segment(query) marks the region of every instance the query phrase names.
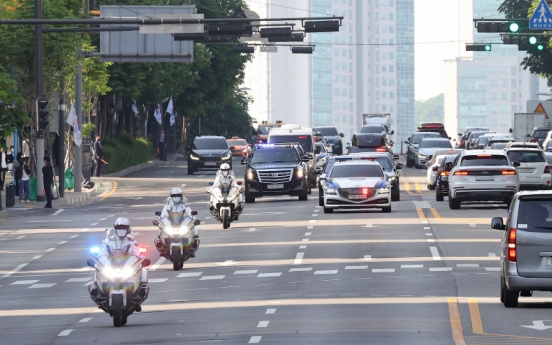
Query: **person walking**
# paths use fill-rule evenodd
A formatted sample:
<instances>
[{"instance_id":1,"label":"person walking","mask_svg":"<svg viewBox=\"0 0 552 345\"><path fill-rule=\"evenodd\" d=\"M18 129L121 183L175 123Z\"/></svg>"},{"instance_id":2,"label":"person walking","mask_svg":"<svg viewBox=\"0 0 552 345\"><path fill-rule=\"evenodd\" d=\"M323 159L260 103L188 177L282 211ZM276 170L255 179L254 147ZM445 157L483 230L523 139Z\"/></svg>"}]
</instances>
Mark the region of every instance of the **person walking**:
<instances>
[{"instance_id":1,"label":"person walking","mask_svg":"<svg viewBox=\"0 0 552 345\"><path fill-rule=\"evenodd\" d=\"M159 159L162 161L166 161L166 154L167 142L164 130L162 129L161 129L159 138L158 143L159 155Z\"/></svg>"},{"instance_id":2,"label":"person walking","mask_svg":"<svg viewBox=\"0 0 552 345\"><path fill-rule=\"evenodd\" d=\"M100 177L103 164L102 159L103 161L103 151L101 145L101 140L100 136L97 136L93 146L94 154L94 159L95 169L94 176L96 177Z\"/></svg>"},{"instance_id":3,"label":"person walking","mask_svg":"<svg viewBox=\"0 0 552 345\"><path fill-rule=\"evenodd\" d=\"M43 178L44 189L47 202L44 208L52 208L52 203L53 195L52 191L53 173L53 168L50 164L50 158L48 157L44 157L44 167L42 168Z\"/></svg>"},{"instance_id":4,"label":"person walking","mask_svg":"<svg viewBox=\"0 0 552 345\"><path fill-rule=\"evenodd\" d=\"M18 154L19 161L15 170L15 179L19 188L19 199L21 203L25 202L29 203L29 185L31 172L30 168L27 164L26 160L22 159Z\"/></svg>"},{"instance_id":5,"label":"person walking","mask_svg":"<svg viewBox=\"0 0 552 345\"><path fill-rule=\"evenodd\" d=\"M8 169L7 163L6 159L7 155L3 147L0 147L0 190L2 190L3 192L4 186L6 173Z\"/></svg>"}]
</instances>

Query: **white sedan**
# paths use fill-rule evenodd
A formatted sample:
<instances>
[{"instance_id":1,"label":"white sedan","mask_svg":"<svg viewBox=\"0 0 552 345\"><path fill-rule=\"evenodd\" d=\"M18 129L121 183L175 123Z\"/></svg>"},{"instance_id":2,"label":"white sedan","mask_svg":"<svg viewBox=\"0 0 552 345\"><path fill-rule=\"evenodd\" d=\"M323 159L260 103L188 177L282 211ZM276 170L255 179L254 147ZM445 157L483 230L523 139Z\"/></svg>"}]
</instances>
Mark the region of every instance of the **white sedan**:
<instances>
[{"instance_id":1,"label":"white sedan","mask_svg":"<svg viewBox=\"0 0 552 345\"><path fill-rule=\"evenodd\" d=\"M431 160L433 161L428 162L428 164L433 163L432 165L428 166L427 173L427 188L430 190L435 190L436 182L436 178L438 173L439 167L442 161L446 155L439 155L434 159Z\"/></svg>"},{"instance_id":2,"label":"white sedan","mask_svg":"<svg viewBox=\"0 0 552 345\"><path fill-rule=\"evenodd\" d=\"M323 174L319 177L326 183L321 184L323 188L323 207L324 213L331 213L336 209L381 208L383 212L391 212L391 185L387 182L382 168L377 161L361 160L336 162L328 175Z\"/></svg>"}]
</instances>

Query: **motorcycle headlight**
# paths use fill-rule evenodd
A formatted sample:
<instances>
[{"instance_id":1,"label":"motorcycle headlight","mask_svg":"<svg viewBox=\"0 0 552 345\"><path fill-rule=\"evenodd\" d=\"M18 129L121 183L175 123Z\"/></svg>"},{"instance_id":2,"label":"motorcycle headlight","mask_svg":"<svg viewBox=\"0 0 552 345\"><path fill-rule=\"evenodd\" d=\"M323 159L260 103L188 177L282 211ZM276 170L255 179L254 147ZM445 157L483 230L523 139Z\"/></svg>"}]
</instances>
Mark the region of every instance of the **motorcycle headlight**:
<instances>
[{"instance_id":1,"label":"motorcycle headlight","mask_svg":"<svg viewBox=\"0 0 552 345\"><path fill-rule=\"evenodd\" d=\"M121 271L120 274L123 279L127 279L131 277L132 277L135 272L132 268L128 267L124 267Z\"/></svg>"},{"instance_id":2,"label":"motorcycle headlight","mask_svg":"<svg viewBox=\"0 0 552 345\"><path fill-rule=\"evenodd\" d=\"M200 160L199 156L193 153L190 153L190 159L197 161Z\"/></svg>"},{"instance_id":3,"label":"motorcycle headlight","mask_svg":"<svg viewBox=\"0 0 552 345\"><path fill-rule=\"evenodd\" d=\"M229 160L232 156L230 150L227 154L222 157L222 160Z\"/></svg>"},{"instance_id":4,"label":"motorcycle headlight","mask_svg":"<svg viewBox=\"0 0 552 345\"><path fill-rule=\"evenodd\" d=\"M121 269L114 269L111 267L105 267L102 271L102 273L105 277L109 279L113 279L119 276L120 276Z\"/></svg>"},{"instance_id":5,"label":"motorcycle headlight","mask_svg":"<svg viewBox=\"0 0 552 345\"><path fill-rule=\"evenodd\" d=\"M392 176L390 177L388 177L388 181L391 183L395 182L396 181L396 177Z\"/></svg>"},{"instance_id":6,"label":"motorcycle headlight","mask_svg":"<svg viewBox=\"0 0 552 345\"><path fill-rule=\"evenodd\" d=\"M246 176L247 180L254 180L255 178L255 174L253 170L249 169L246 172Z\"/></svg>"}]
</instances>

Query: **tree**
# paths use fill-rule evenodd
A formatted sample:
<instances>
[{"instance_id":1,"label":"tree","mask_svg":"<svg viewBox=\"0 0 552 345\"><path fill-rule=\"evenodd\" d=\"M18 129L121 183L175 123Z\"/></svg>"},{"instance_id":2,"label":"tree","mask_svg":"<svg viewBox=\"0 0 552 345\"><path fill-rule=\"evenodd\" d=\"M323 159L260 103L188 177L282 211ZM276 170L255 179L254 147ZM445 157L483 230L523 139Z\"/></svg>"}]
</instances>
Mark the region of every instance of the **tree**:
<instances>
[{"instance_id":1,"label":"tree","mask_svg":"<svg viewBox=\"0 0 552 345\"><path fill-rule=\"evenodd\" d=\"M444 94L440 94L425 101L416 101L415 106L415 123L426 122L444 122Z\"/></svg>"},{"instance_id":2,"label":"tree","mask_svg":"<svg viewBox=\"0 0 552 345\"><path fill-rule=\"evenodd\" d=\"M25 101L21 94L17 88L16 81L5 70L1 65L0 67L0 137L7 137L17 129L21 130L25 126L32 120L27 112L19 106L26 104Z\"/></svg>"}]
</instances>

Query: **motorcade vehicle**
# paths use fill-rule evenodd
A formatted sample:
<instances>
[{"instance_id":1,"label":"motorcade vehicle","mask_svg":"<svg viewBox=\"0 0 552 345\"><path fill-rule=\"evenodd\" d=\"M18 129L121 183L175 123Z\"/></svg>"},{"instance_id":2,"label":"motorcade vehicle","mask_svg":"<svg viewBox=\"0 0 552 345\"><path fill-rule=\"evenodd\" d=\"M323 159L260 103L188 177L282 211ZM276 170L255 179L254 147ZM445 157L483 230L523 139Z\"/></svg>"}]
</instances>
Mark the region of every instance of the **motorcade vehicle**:
<instances>
[{"instance_id":1,"label":"motorcade vehicle","mask_svg":"<svg viewBox=\"0 0 552 345\"><path fill-rule=\"evenodd\" d=\"M448 183L450 171L453 167L454 162L459 154L453 154L451 155L446 155L439 166L435 185L436 183L435 189L436 193L436 201L443 201L445 195L449 195L449 183Z\"/></svg>"},{"instance_id":2,"label":"motorcade vehicle","mask_svg":"<svg viewBox=\"0 0 552 345\"><path fill-rule=\"evenodd\" d=\"M308 163L311 158L306 155L300 156L299 144L291 143L275 143L273 144L262 144L256 145L255 149L247 160L241 162L245 165L245 174L244 178L245 190L245 203L253 203L258 198L269 195L285 195L298 196L299 200L303 201L307 200L310 187L308 175Z\"/></svg>"},{"instance_id":3,"label":"motorcade vehicle","mask_svg":"<svg viewBox=\"0 0 552 345\"><path fill-rule=\"evenodd\" d=\"M547 142L543 147L543 150L547 152L552 152L552 141Z\"/></svg>"},{"instance_id":4,"label":"motorcade vehicle","mask_svg":"<svg viewBox=\"0 0 552 345\"><path fill-rule=\"evenodd\" d=\"M384 126L386 130L386 134L389 136L394 134L394 132L391 128L391 113L368 113L366 114L361 114L360 125L364 126L376 124L380 124Z\"/></svg>"},{"instance_id":5,"label":"motorcade vehicle","mask_svg":"<svg viewBox=\"0 0 552 345\"><path fill-rule=\"evenodd\" d=\"M360 133L364 133L383 134L387 134L387 132L385 126L378 124L375 124L371 125L366 125L361 128Z\"/></svg>"},{"instance_id":6,"label":"motorcade vehicle","mask_svg":"<svg viewBox=\"0 0 552 345\"><path fill-rule=\"evenodd\" d=\"M535 148L525 148L507 147L505 150L510 162L519 162L519 165L516 169L519 176L520 184L521 189L535 188L540 189L550 189L551 185L551 167L546 158L542 150Z\"/></svg>"},{"instance_id":7,"label":"motorcade vehicle","mask_svg":"<svg viewBox=\"0 0 552 345\"><path fill-rule=\"evenodd\" d=\"M212 171L218 171L221 164L228 163L232 168L232 154L231 149L234 147L229 147L225 138L221 136L197 136L194 139L192 144L186 147L188 154L187 170L189 176L201 170Z\"/></svg>"},{"instance_id":8,"label":"motorcade vehicle","mask_svg":"<svg viewBox=\"0 0 552 345\"><path fill-rule=\"evenodd\" d=\"M514 308L518 306L519 297L531 297L534 291L552 291L552 191L524 191L516 194L513 198L506 220L501 217L496 217L491 220L491 228L503 231L500 254L500 301L508 308Z\"/></svg>"},{"instance_id":9,"label":"motorcade vehicle","mask_svg":"<svg viewBox=\"0 0 552 345\"><path fill-rule=\"evenodd\" d=\"M507 143L495 143L493 144L489 147L487 149L499 150L504 149L507 145Z\"/></svg>"},{"instance_id":10,"label":"motorcade vehicle","mask_svg":"<svg viewBox=\"0 0 552 345\"><path fill-rule=\"evenodd\" d=\"M223 224L223 229L228 229L233 221L237 221L244 208L244 199L243 201L244 188L239 186L243 184L240 180L234 184L230 181L225 181L216 185L212 182L208 183L211 187L206 191L210 195L209 210L214 219Z\"/></svg>"},{"instance_id":11,"label":"motorcade vehicle","mask_svg":"<svg viewBox=\"0 0 552 345\"><path fill-rule=\"evenodd\" d=\"M456 154L460 153L463 150L459 149L437 149L434 153L431 159L426 163L426 167L428 168L426 173L428 181L427 184L427 188L430 190L434 190L436 185L436 178L438 174L438 170L442 159L438 161L438 157L443 157L447 155Z\"/></svg>"},{"instance_id":12,"label":"motorcade vehicle","mask_svg":"<svg viewBox=\"0 0 552 345\"><path fill-rule=\"evenodd\" d=\"M462 202L475 202L490 201L501 202L509 205L512 198L519 190L519 176L515 168L520 164L516 162L510 162L505 151L497 150L468 150L459 154L449 175L449 196L448 200L450 209L459 209Z\"/></svg>"},{"instance_id":13,"label":"motorcade vehicle","mask_svg":"<svg viewBox=\"0 0 552 345\"><path fill-rule=\"evenodd\" d=\"M324 198L323 207L324 213L331 213L336 209L363 209L381 208L383 212L391 212L391 188L385 177L383 170L380 164L376 162L368 160L347 160L349 161L337 162L333 165L329 175L321 174L320 179L326 181L323 185L324 190L323 197Z\"/></svg>"},{"instance_id":14,"label":"motorcade vehicle","mask_svg":"<svg viewBox=\"0 0 552 345\"><path fill-rule=\"evenodd\" d=\"M552 144L548 144L552 141L552 129L548 131L544 140L542 144L541 143L541 147L546 151L549 146L552 150Z\"/></svg>"},{"instance_id":15,"label":"motorcade vehicle","mask_svg":"<svg viewBox=\"0 0 552 345\"><path fill-rule=\"evenodd\" d=\"M466 140L466 149L470 150L475 148L475 144L478 138L482 135L490 133L493 134L496 132L484 131L471 131Z\"/></svg>"},{"instance_id":16,"label":"motorcade vehicle","mask_svg":"<svg viewBox=\"0 0 552 345\"><path fill-rule=\"evenodd\" d=\"M548 163L552 165L552 152L544 152L546 158L548 162Z\"/></svg>"},{"instance_id":17,"label":"motorcade vehicle","mask_svg":"<svg viewBox=\"0 0 552 345\"><path fill-rule=\"evenodd\" d=\"M392 148L394 143L388 139L387 134L375 133L355 133L353 135L351 144L347 148L347 154L357 153L376 152L386 152L390 153L393 157L398 159L398 155L394 155Z\"/></svg>"},{"instance_id":18,"label":"motorcade vehicle","mask_svg":"<svg viewBox=\"0 0 552 345\"><path fill-rule=\"evenodd\" d=\"M376 152L374 153L354 153L345 157L346 159L350 157L354 160L355 159L368 160L378 162L381 166L384 172L385 177L391 186L391 201L400 201L400 172L403 168L402 163L396 163L391 155L387 153Z\"/></svg>"},{"instance_id":19,"label":"motorcade vehicle","mask_svg":"<svg viewBox=\"0 0 552 345\"><path fill-rule=\"evenodd\" d=\"M273 123L269 123L268 121L263 121L259 124L258 125L255 131L253 131L254 141L254 143L259 144L267 143L269 133L272 128L279 128L283 125L283 121L279 120L278 120Z\"/></svg>"},{"instance_id":20,"label":"motorcade vehicle","mask_svg":"<svg viewBox=\"0 0 552 345\"><path fill-rule=\"evenodd\" d=\"M421 169L432 157L436 150L445 148L452 149L453 148L449 140L445 138L423 138L418 147L415 163L416 168Z\"/></svg>"},{"instance_id":21,"label":"motorcade vehicle","mask_svg":"<svg viewBox=\"0 0 552 345\"><path fill-rule=\"evenodd\" d=\"M511 141L513 142L509 142L506 146L506 149L517 148L528 148L539 149L539 145L537 143L525 142L519 142Z\"/></svg>"},{"instance_id":22,"label":"motorcade vehicle","mask_svg":"<svg viewBox=\"0 0 552 345\"><path fill-rule=\"evenodd\" d=\"M316 168L319 168L324 166L330 156L326 150L326 146L322 143L320 142L316 142L315 145L315 159L316 163L315 164Z\"/></svg>"},{"instance_id":23,"label":"motorcade vehicle","mask_svg":"<svg viewBox=\"0 0 552 345\"><path fill-rule=\"evenodd\" d=\"M342 139L345 135L343 133L339 133L335 126L319 126L312 129L314 133L319 133L325 140L328 145L331 149L330 152L335 155L339 155L343 154L343 144Z\"/></svg>"},{"instance_id":24,"label":"motorcade vehicle","mask_svg":"<svg viewBox=\"0 0 552 345\"><path fill-rule=\"evenodd\" d=\"M485 127L466 127L463 133L458 133L458 138L456 142L456 144L457 148L461 149L465 149L466 147L465 143L466 143L467 136L468 136L470 132L475 131L489 131L489 128Z\"/></svg>"},{"instance_id":25,"label":"motorcade vehicle","mask_svg":"<svg viewBox=\"0 0 552 345\"><path fill-rule=\"evenodd\" d=\"M232 155L235 156L247 157L250 154L251 150L251 145L247 143L247 141L238 137L232 137L231 139L227 139L227 144L231 149Z\"/></svg>"},{"instance_id":26,"label":"motorcade vehicle","mask_svg":"<svg viewBox=\"0 0 552 345\"><path fill-rule=\"evenodd\" d=\"M439 134L442 138L446 138L451 139L446 132L443 124L442 123L432 122L423 122L419 124L417 128L417 132L434 132L439 133Z\"/></svg>"},{"instance_id":27,"label":"motorcade vehicle","mask_svg":"<svg viewBox=\"0 0 552 345\"><path fill-rule=\"evenodd\" d=\"M412 136L408 138L405 142L407 146L406 153L406 167L413 167L416 163L418 152L418 147L423 138L441 138L440 134L436 132L417 132L412 134Z\"/></svg>"},{"instance_id":28,"label":"motorcade vehicle","mask_svg":"<svg viewBox=\"0 0 552 345\"><path fill-rule=\"evenodd\" d=\"M488 139L483 149L489 149L495 144L504 144L504 146L500 145L498 146L503 146L499 148L501 149L503 148L509 143L515 141L514 137L497 135Z\"/></svg>"},{"instance_id":29,"label":"motorcade vehicle","mask_svg":"<svg viewBox=\"0 0 552 345\"><path fill-rule=\"evenodd\" d=\"M530 142L534 142L539 144L539 147L543 147L543 144L548 135L548 134L552 129L552 128L547 126L548 127L537 127L533 128L533 129L529 136L529 140Z\"/></svg>"},{"instance_id":30,"label":"motorcade vehicle","mask_svg":"<svg viewBox=\"0 0 552 345\"><path fill-rule=\"evenodd\" d=\"M496 133L485 133L487 134L480 135L477 139L472 147L472 149L484 149L488 140L489 140L495 136L496 136Z\"/></svg>"}]
</instances>

